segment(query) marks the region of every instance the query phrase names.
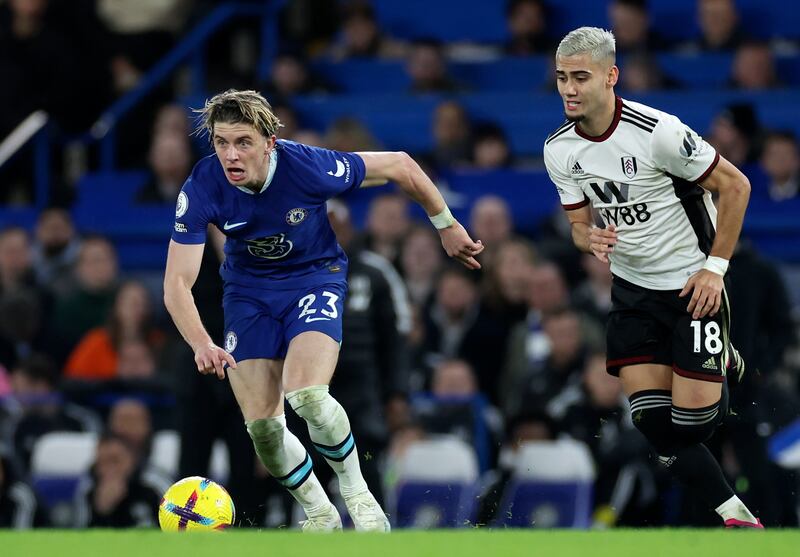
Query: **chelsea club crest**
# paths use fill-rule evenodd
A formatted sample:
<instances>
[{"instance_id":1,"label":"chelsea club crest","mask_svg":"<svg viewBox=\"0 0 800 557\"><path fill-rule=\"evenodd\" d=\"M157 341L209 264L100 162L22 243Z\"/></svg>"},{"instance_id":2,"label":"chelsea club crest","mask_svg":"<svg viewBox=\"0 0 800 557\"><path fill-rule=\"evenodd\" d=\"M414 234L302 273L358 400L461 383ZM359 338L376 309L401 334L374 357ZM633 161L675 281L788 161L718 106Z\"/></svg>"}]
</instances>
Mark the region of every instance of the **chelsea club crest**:
<instances>
[{"instance_id":1,"label":"chelsea club crest","mask_svg":"<svg viewBox=\"0 0 800 557\"><path fill-rule=\"evenodd\" d=\"M238 341L237 336L233 331L228 331L225 338L225 344L224 349L225 347L226 352L231 353L235 350Z\"/></svg>"},{"instance_id":2,"label":"chelsea club crest","mask_svg":"<svg viewBox=\"0 0 800 557\"><path fill-rule=\"evenodd\" d=\"M300 224L306 218L307 214L307 210L303 208L295 208L288 211L285 218L286 222L290 225L295 226Z\"/></svg>"}]
</instances>

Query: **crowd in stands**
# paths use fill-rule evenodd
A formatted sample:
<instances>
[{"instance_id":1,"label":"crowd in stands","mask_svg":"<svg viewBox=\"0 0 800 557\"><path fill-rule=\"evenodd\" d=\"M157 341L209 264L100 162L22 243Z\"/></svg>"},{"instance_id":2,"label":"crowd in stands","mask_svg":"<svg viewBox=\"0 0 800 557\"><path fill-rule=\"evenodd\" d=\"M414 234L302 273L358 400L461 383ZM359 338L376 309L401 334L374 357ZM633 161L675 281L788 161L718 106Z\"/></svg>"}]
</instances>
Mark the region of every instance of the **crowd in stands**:
<instances>
[{"instance_id":1,"label":"crowd in stands","mask_svg":"<svg viewBox=\"0 0 800 557\"><path fill-rule=\"evenodd\" d=\"M480 273L471 273L448 262L434 228L413 218L409 201L389 189L371 199L362 230L335 228L352 261L367 252L399 276L411 326L397 326L404 359L394 363L391 389L382 377L369 378L380 427L360 434L354 418L356 438L388 495L394 488L392 471L414 441L453 434L474 447L481 472L481 491L474 521L484 525L494 522L519 449L526 442L571 438L587 445L597 471L592 516L596 527L717 523L660 468L635 427L618 381L605 373L605 318L611 303L609 267L573 248L566 218L558 211L525 237L506 200L487 192L472 205L465 227L486 245ZM33 229L0 225L0 527L65 526L152 526L162 490L181 475L207 475L210 449L217 436L229 444L229 484L244 526L291 525L291 504L258 464L228 385L196 373L190 352L162 309L159 273L120 268L116 246L107 238L77 229L68 209L74 185L58 178L52 199L61 205L41 211ZM325 130L306 126L292 102L300 95L341 93L313 70L317 64L366 59L403 61L410 94L445 93L424 133L433 138L431 151L411 153L433 177L451 168L487 170L537 167L538 157L514 151L502 125L472 116L456 95L472 87L448 72L449 61L551 55L558 41L547 26L551 1L510 0L505 11L509 34L505 44L463 44L390 36L368 1L295 0L281 10L281 49L265 82L257 82L246 62L253 29L232 29L209 53L209 88L254 87L266 94L283 124L278 137L345 151L380 149L383 143L356 117L340 117ZM31 110L46 108L65 132L84 132L111 101L129 91L190 26L213 7L211 2L9 0L0 4L0 73L6 77L0 97L0 137L6 136ZM800 400L798 329L787 284L776 264L760 256L744 238L731 262L732 339L753 371L732 395L737 412L709 443L741 497L766 526L798 526L798 473L779 467L768 455L769 436L797 419ZM621 94L686 87L657 65L660 53L724 52L733 55L729 87L748 91L785 87L775 67L775 55L798 55L798 44L781 38L749 37L733 0L697 0L698 37L674 44L653 29L645 0L610 0L607 12L622 64ZM122 166L148 169L148 178L134 196L137 205L172 205L194 162L209 151L192 133L178 82L162 87L123 124L118 147ZM794 129L765 129L751 104L738 103L720 112L704 135L720 153L745 171L752 183L754 205L800 203L800 152ZM97 433L93 462L66 515L56 512L32 482L32 456L40 437L55 430ZM206 327L222 343L219 238L211 237L194 294ZM33 200L23 163L1 170L0 200L9 205ZM182 449L177 469L166 471L153 465L154 435L168 429L181 433ZM331 389L358 389L339 368ZM348 221L347 206L332 205L330 218ZM351 281L350 297L370 302Z\"/></svg>"}]
</instances>

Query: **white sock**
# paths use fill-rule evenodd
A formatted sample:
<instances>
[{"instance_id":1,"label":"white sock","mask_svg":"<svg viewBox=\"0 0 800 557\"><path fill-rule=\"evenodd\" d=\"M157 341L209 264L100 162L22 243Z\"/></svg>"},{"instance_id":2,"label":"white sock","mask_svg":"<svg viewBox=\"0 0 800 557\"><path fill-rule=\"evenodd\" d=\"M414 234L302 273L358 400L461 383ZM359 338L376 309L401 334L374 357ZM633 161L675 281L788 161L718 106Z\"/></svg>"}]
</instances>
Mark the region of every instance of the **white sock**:
<instances>
[{"instance_id":1,"label":"white sock","mask_svg":"<svg viewBox=\"0 0 800 557\"><path fill-rule=\"evenodd\" d=\"M327 513L332 504L321 484L313 472L312 461L300 441L287 429L285 415L246 422L248 432L253 440L256 452L262 462L273 477L287 489L303 508L309 518Z\"/></svg>"},{"instance_id":2,"label":"white sock","mask_svg":"<svg viewBox=\"0 0 800 557\"><path fill-rule=\"evenodd\" d=\"M735 495L734 495L714 510L725 520L731 519L731 518L743 521L755 523L757 518L750 512L742 501Z\"/></svg>"},{"instance_id":3,"label":"white sock","mask_svg":"<svg viewBox=\"0 0 800 557\"><path fill-rule=\"evenodd\" d=\"M346 498L368 491L367 485L361 473L357 453L348 418L344 409L329 393L329 387L325 385L317 385L287 393L286 398L297 413L307 422L311 439L317 451L323 455L338 477L341 494Z\"/></svg>"}]
</instances>

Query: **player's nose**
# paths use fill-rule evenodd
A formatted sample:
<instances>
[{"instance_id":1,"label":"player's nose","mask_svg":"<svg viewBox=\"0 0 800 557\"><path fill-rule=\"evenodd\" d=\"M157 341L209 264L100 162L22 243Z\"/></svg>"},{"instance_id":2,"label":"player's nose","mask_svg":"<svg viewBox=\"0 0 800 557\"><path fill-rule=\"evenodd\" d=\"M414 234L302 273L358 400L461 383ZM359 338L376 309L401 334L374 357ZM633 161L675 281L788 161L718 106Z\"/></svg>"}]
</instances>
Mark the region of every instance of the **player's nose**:
<instances>
[{"instance_id":1,"label":"player's nose","mask_svg":"<svg viewBox=\"0 0 800 557\"><path fill-rule=\"evenodd\" d=\"M229 161L234 161L238 159L238 154L237 150L233 147L229 147L226 151L225 158Z\"/></svg>"}]
</instances>

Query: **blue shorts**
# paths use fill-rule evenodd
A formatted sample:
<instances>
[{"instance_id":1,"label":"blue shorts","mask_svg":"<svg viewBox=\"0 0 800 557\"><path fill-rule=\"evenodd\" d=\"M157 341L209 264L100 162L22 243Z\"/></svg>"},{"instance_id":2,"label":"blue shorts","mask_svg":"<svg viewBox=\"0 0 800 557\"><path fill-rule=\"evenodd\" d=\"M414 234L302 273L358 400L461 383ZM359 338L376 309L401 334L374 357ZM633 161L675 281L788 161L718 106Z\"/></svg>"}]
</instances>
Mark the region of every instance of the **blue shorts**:
<instances>
[{"instance_id":1,"label":"blue shorts","mask_svg":"<svg viewBox=\"0 0 800 557\"><path fill-rule=\"evenodd\" d=\"M348 289L345 281L317 286L312 286L299 290L286 290L274 291L258 288L250 288L226 283L223 298L225 322L224 348L238 361L261 358L272 359L285 359L290 341L299 334L308 331L322 332L340 344L342 337L342 322L343 302Z\"/></svg>"}]
</instances>

